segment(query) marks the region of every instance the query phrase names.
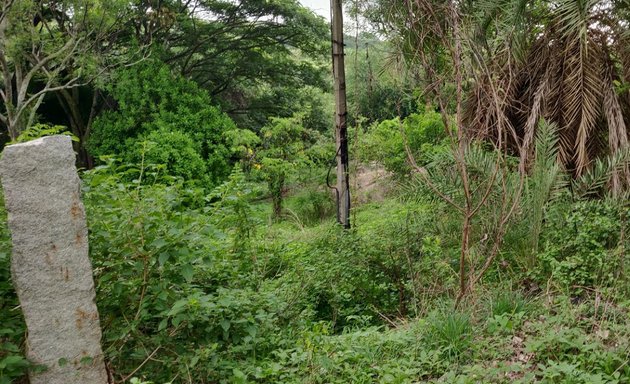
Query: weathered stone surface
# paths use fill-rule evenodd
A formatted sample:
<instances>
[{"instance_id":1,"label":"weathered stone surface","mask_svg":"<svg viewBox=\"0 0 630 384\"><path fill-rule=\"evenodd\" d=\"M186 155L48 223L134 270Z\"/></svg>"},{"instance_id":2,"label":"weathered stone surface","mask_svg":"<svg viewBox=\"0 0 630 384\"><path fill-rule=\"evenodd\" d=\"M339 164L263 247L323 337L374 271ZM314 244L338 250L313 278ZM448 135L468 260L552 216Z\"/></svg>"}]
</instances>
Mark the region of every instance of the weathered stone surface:
<instances>
[{"instance_id":1,"label":"weathered stone surface","mask_svg":"<svg viewBox=\"0 0 630 384\"><path fill-rule=\"evenodd\" d=\"M84 208L80 199L80 182L75 166L75 156L69 136L52 136L6 147L0 161L0 170L13 246L12 263L12 278L28 328L28 358L35 363L47 365L48 369L42 373L30 375L31 384L101 384L108 383L100 343L101 333L96 305L91 263L88 257L87 228Z\"/></svg>"}]
</instances>

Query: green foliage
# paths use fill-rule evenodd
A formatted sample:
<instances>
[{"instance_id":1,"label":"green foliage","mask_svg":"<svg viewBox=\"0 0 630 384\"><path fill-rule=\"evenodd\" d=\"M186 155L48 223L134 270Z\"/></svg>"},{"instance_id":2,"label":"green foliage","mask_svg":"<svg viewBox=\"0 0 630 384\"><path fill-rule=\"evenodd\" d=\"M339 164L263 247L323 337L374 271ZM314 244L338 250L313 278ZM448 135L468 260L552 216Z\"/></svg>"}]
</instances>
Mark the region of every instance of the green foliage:
<instances>
[{"instance_id":1,"label":"green foliage","mask_svg":"<svg viewBox=\"0 0 630 384\"><path fill-rule=\"evenodd\" d=\"M7 228L7 215L4 206L4 195L0 192L0 325L0 384L8 384L24 376L27 370L32 365L25 359L22 347L22 339L26 331L24 321L14 289L11 282L10 256L11 250L10 235Z\"/></svg>"},{"instance_id":2,"label":"green foliage","mask_svg":"<svg viewBox=\"0 0 630 384\"><path fill-rule=\"evenodd\" d=\"M346 39L346 79L349 109L349 125L356 125L359 117L365 118L368 124L385 120L393 119L399 116L404 118L418 110L417 85L417 80L408 74L399 72L398 63L393 63L397 58L392 55L393 44L369 32L361 31L355 41L355 36ZM356 4L348 4L349 9Z\"/></svg>"},{"instance_id":3,"label":"green foliage","mask_svg":"<svg viewBox=\"0 0 630 384\"><path fill-rule=\"evenodd\" d=\"M519 293L511 290L506 291L502 291L494 298L490 304L490 311L486 329L489 334L511 334L516 328L520 326L527 309L525 300Z\"/></svg>"},{"instance_id":4,"label":"green foliage","mask_svg":"<svg viewBox=\"0 0 630 384\"><path fill-rule=\"evenodd\" d=\"M14 355L10 354L0 359L0 383L4 384L8 384L12 382L11 379L16 379L22 377L26 373L26 369L30 367L31 364L22 356L16 354ZM7 353L11 352L15 353L19 353L18 348L13 345L7 345L2 352Z\"/></svg>"},{"instance_id":5,"label":"green foliage","mask_svg":"<svg viewBox=\"0 0 630 384\"><path fill-rule=\"evenodd\" d=\"M525 308L526 303L523 297L517 292L507 291L509 292L503 292L498 295L492 303L491 308L491 314L494 316L511 315L523 312Z\"/></svg>"},{"instance_id":6,"label":"green foliage","mask_svg":"<svg viewBox=\"0 0 630 384\"><path fill-rule=\"evenodd\" d=\"M445 291L452 282L453 272L439 245L439 238L432 236L428 227L433 218L429 209L422 204L409 211L399 204L391 204L369 211L370 216L358 215L356 219L358 230L344 231L335 224L325 223L322 228L314 228L313 238L305 245L296 244L286 249L287 269L282 278L302 285L298 301L304 306L311 309L316 319L331 322L333 329L338 330L358 324L378 324L381 317L394 318L424 311L423 303L429 302Z\"/></svg>"},{"instance_id":7,"label":"green foliage","mask_svg":"<svg viewBox=\"0 0 630 384\"><path fill-rule=\"evenodd\" d=\"M101 166L82 174L84 198L89 220L90 244L106 357L114 380L135 384L168 383L505 383L630 383L627 264L627 219L630 213L622 195L599 201L609 186L624 186L619 177L629 164L625 151L594 162L594 168L567 188L557 149L572 141L543 121L537 130L533 165L519 174L518 161L475 141L463 149L469 195L464 194L462 177L440 114L429 107L437 90L442 108L454 110L451 57L468 58L450 53L435 32L445 27L449 41L454 24L441 15L443 4L424 2L410 24L408 5L378 0L354 10L398 32L394 42L361 32L355 50L346 52L358 65L348 65L349 108L357 131L350 141L359 162L377 162L406 182L401 195L378 204L358 206L353 211L353 229L345 230L333 223L334 201L322 185L323 173L336 152L327 134L332 122L332 96L326 92L328 65L320 59L328 52L325 22L294 0L199 1L194 12L174 1L134 3L70 0L37 15L45 18L33 24L34 11L51 4L26 1L9 3L8 39L0 39L0 50L9 59L2 90L20 82L18 70L62 48L69 38L92 40L90 34L100 24L128 42L124 48L102 35L107 44L93 43L94 50L112 49L124 57L138 44L152 42L151 58L115 72L107 86L103 77L94 82L104 89L93 110L105 108L93 123L88 150L101 158ZM23 381L32 364L25 359L25 328L10 275L10 246L4 211L0 211L0 384ZM82 48L76 54L60 55L24 89L32 91L98 70L101 55L86 55ZM491 254L497 258L457 311L452 310L461 244L462 205L474 206L465 266L474 277ZM488 41L488 30L504 30L497 5L474 2L475 15L460 7L462 31L479 17L498 17L479 27L480 38L491 48L506 40ZM64 127L40 124L24 131L15 142L63 132ZM36 116L32 106L10 106L12 100L0 109L3 117L22 107L16 126ZM621 112L608 104L600 123L621 126ZM403 71L393 62L424 60L427 71ZM429 187L409 164L407 149L434 183ZM295 222L267 222L269 208L279 217L284 206ZM531 101L539 98L517 78L513 84ZM497 115L482 110L478 120L492 124ZM619 18L617 1L601 17ZM545 4L534 4L532 20L540 20ZM421 94L415 89L424 75L433 77L420 87L431 91ZM133 27L114 28L130 14ZM470 75L464 61L462 79L485 79ZM522 55L498 50L501 60ZM485 104L485 90L472 105ZM521 111L509 111L510 119L523 117ZM570 1L559 1L560 12L565 12ZM499 87L492 92L521 95ZM237 126L214 103L233 115ZM66 33L57 19L67 17ZM399 56L384 52L397 45ZM92 109L81 103L79 116ZM557 296L559 285L570 297ZM513 219L501 220L509 209ZM266 186L272 202L260 190ZM538 287L548 281L546 294Z\"/></svg>"},{"instance_id":8,"label":"green foliage","mask_svg":"<svg viewBox=\"0 0 630 384\"><path fill-rule=\"evenodd\" d=\"M525 180L521 205L522 211L518 218L518 223L506 236L506 243L513 247L518 254L518 262L525 264L527 268L533 268L536 264L536 258L539 248L539 242L543 228L546 211L556 198L564 192L567 185L567 178L558 161L558 130L556 125L547 123L543 119L538 126L535 143L535 153L533 166Z\"/></svg>"},{"instance_id":9,"label":"green foliage","mask_svg":"<svg viewBox=\"0 0 630 384\"><path fill-rule=\"evenodd\" d=\"M615 283L618 270L623 264L626 257L622 252L623 246L620 242L622 209L626 209L611 201L588 200L566 205L556 205L554 211L549 213L548 223L543 234L544 247L539 256L544 271L550 274L557 283L564 287L573 288L579 293L585 288L597 286L609 286Z\"/></svg>"},{"instance_id":10,"label":"green foliage","mask_svg":"<svg viewBox=\"0 0 630 384\"><path fill-rule=\"evenodd\" d=\"M310 129L326 130L331 124L331 94L322 94L329 86L326 76L329 72L327 57L329 52L328 28L324 20L297 1L281 1L242 0L238 4L222 1L203 1L196 4L195 12L189 12L176 2L163 2L156 18L165 24L160 28L143 31L143 38L152 42L154 54L170 64L175 71L192 80L212 94L225 111L233 111L232 116L240 127L257 131L266 124L271 116L290 117L297 111L312 110L304 124ZM157 22L152 17L154 11L151 3L142 3L138 12L138 25Z\"/></svg>"},{"instance_id":11,"label":"green foliage","mask_svg":"<svg viewBox=\"0 0 630 384\"><path fill-rule=\"evenodd\" d=\"M97 300L105 328L103 341L107 356L120 374L132 371L150 355L154 357L136 376L161 382L183 374L215 380L232 376L232 371L241 365L237 362L251 358L281 341L279 316L286 304L270 291L259 290L257 275L260 264L252 253L247 236L253 236L248 199L251 195L247 190L241 171L235 171L228 181L206 198L214 203L198 209L188 208L188 202L198 200L199 190L186 188L182 183L160 184L128 183L127 179L142 173L150 177L151 170L109 165L86 174L84 193L90 228L90 248L97 284Z\"/></svg>"},{"instance_id":12,"label":"green foliage","mask_svg":"<svg viewBox=\"0 0 630 384\"><path fill-rule=\"evenodd\" d=\"M293 210L298 217L303 223L311 225L322 222L324 219L334 217L336 210L335 202L332 195L328 189L316 189L307 187L305 192L297 194L294 199L290 202Z\"/></svg>"},{"instance_id":13,"label":"green foliage","mask_svg":"<svg viewBox=\"0 0 630 384\"><path fill-rule=\"evenodd\" d=\"M0 383L4 384L8 384L26 374L26 369L31 365L25 358L20 344L25 332L24 320L21 313L15 292L11 283L10 264L9 257L11 249L6 231L2 229L2 249L0 252L0 319L2 319L2 326L0 326ZM2 208L3 223L6 223L6 214Z\"/></svg>"},{"instance_id":14,"label":"green foliage","mask_svg":"<svg viewBox=\"0 0 630 384\"><path fill-rule=\"evenodd\" d=\"M154 384L153 382L149 381L144 381L139 379L135 377L134 377L130 379L130 383L133 384Z\"/></svg>"},{"instance_id":15,"label":"green foliage","mask_svg":"<svg viewBox=\"0 0 630 384\"><path fill-rule=\"evenodd\" d=\"M306 383L332 383L336 384L349 383L409 383L433 376L447 365L436 352L428 349L418 341L422 334L422 328L418 326L402 326L396 329L384 329L369 327L339 335L330 335L330 331L325 324L315 323L312 328L301 333L294 346L277 352L275 357L280 367L277 376L270 378L269 382Z\"/></svg>"},{"instance_id":16,"label":"green foliage","mask_svg":"<svg viewBox=\"0 0 630 384\"><path fill-rule=\"evenodd\" d=\"M224 132L224 137L232 155L240 159L244 170L249 171L255 160L255 154L254 150L261 142L261 141L258 135L250 130L237 128L230 130Z\"/></svg>"},{"instance_id":17,"label":"green foliage","mask_svg":"<svg viewBox=\"0 0 630 384\"><path fill-rule=\"evenodd\" d=\"M621 187L626 183L623 179L627 173L630 166L630 148L618 149L615 153L603 157L597 158L590 168L578 178L573 181L572 189L577 197L583 198L604 197L611 192L614 196L628 199L628 186L626 186L625 192L625 196L619 194L625 190Z\"/></svg>"},{"instance_id":18,"label":"green foliage","mask_svg":"<svg viewBox=\"0 0 630 384\"><path fill-rule=\"evenodd\" d=\"M14 140L9 143L10 144L22 143L43 137L47 136L58 135L67 135L71 137L72 141L78 142L79 140L76 136L71 133L67 131L67 127L58 125L41 124L37 123L39 124L35 124L21 132L19 136Z\"/></svg>"},{"instance_id":19,"label":"green foliage","mask_svg":"<svg viewBox=\"0 0 630 384\"><path fill-rule=\"evenodd\" d=\"M305 129L302 124L302 116L298 115L289 118L272 118L267 126L263 127L261 131L262 141L262 148L258 153L260 164L258 168L267 182L273 203L273 213L275 218L279 218L282 212L283 193L288 177L296 173L306 165L310 163L305 151L311 132Z\"/></svg>"},{"instance_id":20,"label":"green foliage","mask_svg":"<svg viewBox=\"0 0 630 384\"><path fill-rule=\"evenodd\" d=\"M626 383L630 381L630 370L627 366L628 333L624 314L620 318L614 309L610 315L597 313L597 306L593 312L593 302L586 302L580 305L569 304L567 297L560 297L552 303L557 314L543 322L532 323L524 330L533 335L525 343L525 351L533 356L537 371L537 375L543 382L558 383ZM599 322L594 332L592 327Z\"/></svg>"},{"instance_id":21,"label":"green foliage","mask_svg":"<svg viewBox=\"0 0 630 384\"><path fill-rule=\"evenodd\" d=\"M212 205L213 208L212 213L215 218L218 227L233 239L233 252L244 253L250 250L252 246L251 242L256 234L257 227L260 223L254 214L254 209L250 202L255 197L256 193L247 183L244 174L240 168L235 167L226 182L220 185L207 197L215 201Z\"/></svg>"},{"instance_id":22,"label":"green foliage","mask_svg":"<svg viewBox=\"0 0 630 384\"><path fill-rule=\"evenodd\" d=\"M423 114L412 114L406 118L402 122L397 118L380 122L371 126L362 142L361 157L363 161L376 161L383 164L386 169L400 175L408 174L411 170L404 145L407 144L418 165L425 165L437 154L446 151L444 127L440 113L435 112L427 112Z\"/></svg>"},{"instance_id":23,"label":"green foliage","mask_svg":"<svg viewBox=\"0 0 630 384\"><path fill-rule=\"evenodd\" d=\"M347 231L330 222L297 230L281 222L268 228L261 219L265 205L251 203L260 194L237 166L225 182L208 195L178 178L161 177L162 167L123 165L112 162L84 174L84 196L90 227L90 248L97 286L97 300L104 332L103 345L115 379L121 379L146 362L134 375L136 383L175 383L183 376L193 382L322 383L402 383L421 382L504 383L506 376L519 383L542 382L575 383L608 382L627 383L630 379L627 357L629 335L627 325L627 299L614 302L598 293L594 298L584 294L582 304L551 296L525 299L518 289L519 279L496 287L487 283L483 288L492 299L478 311L476 304L456 312L449 309L456 280L442 210L424 201L392 200L358 209L354 229ZM0 313L3 327L0 361L10 356L0 374L13 381L24 375L23 345L24 327L11 286L0 283L2 302ZM543 249L547 250L547 232L553 218L565 212L562 204L553 204L545 218ZM0 272L8 277L8 257L0 258ZM1 244L7 245L6 226ZM592 207L574 212L592 212ZM597 216L609 216L604 209Z\"/></svg>"},{"instance_id":24,"label":"green foliage","mask_svg":"<svg viewBox=\"0 0 630 384\"><path fill-rule=\"evenodd\" d=\"M4 2L0 14L0 45L2 68L0 75L0 91L3 101L0 107L0 121L12 140L16 140L23 131L31 127L36 120L38 111L45 97L61 90L69 91L83 82L88 83L99 74L98 67L111 60L108 64L112 65L122 57L127 58L126 54L116 49L119 29L126 19L126 2L118 0L67 0L54 4L31 0ZM116 55L111 55L112 51L116 51Z\"/></svg>"},{"instance_id":25,"label":"green foliage","mask_svg":"<svg viewBox=\"0 0 630 384\"><path fill-rule=\"evenodd\" d=\"M197 87L194 83L177 76L172 75L168 67L155 60L146 60L138 65L119 71L107 89L116 103L116 108L105 112L95 120L88 147L93 156L115 155L130 161L138 159L137 142L147 139L156 143L154 154L148 154L157 160L167 163L167 169L177 175L188 177L196 177L205 169L210 182L215 184L227 176L231 168L229 164L230 153L223 133L235 129L233 122L215 107L207 93ZM204 165L201 170L196 168L202 159ZM187 165L188 160L194 163Z\"/></svg>"},{"instance_id":26,"label":"green foliage","mask_svg":"<svg viewBox=\"0 0 630 384\"><path fill-rule=\"evenodd\" d=\"M439 351L442 356L450 361L465 358L465 355L469 353L472 346L473 329L469 316L465 314L456 312L447 313L439 312L431 317L429 321L429 330L425 336L425 342L434 349Z\"/></svg>"},{"instance_id":27,"label":"green foliage","mask_svg":"<svg viewBox=\"0 0 630 384\"><path fill-rule=\"evenodd\" d=\"M166 174L185 179L183 180L204 181L207 175L206 163L201 156L201 143L194 141L190 135L176 130L172 131L162 128L151 132L145 137L140 139L134 143L135 147L127 155L130 160L136 163L157 164L165 165L165 170Z\"/></svg>"}]
</instances>

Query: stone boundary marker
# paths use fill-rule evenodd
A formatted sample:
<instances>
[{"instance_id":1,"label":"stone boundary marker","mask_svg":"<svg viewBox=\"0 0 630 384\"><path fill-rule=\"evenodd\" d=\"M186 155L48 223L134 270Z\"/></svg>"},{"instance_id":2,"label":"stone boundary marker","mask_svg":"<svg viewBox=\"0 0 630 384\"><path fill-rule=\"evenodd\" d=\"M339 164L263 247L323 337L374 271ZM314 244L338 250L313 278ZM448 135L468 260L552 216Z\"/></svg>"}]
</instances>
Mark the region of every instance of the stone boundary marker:
<instances>
[{"instance_id":1,"label":"stone boundary marker","mask_svg":"<svg viewBox=\"0 0 630 384\"><path fill-rule=\"evenodd\" d=\"M95 294L91 263L88 257L87 228L85 212L80 196L80 182L75 165L75 157L70 138L66 136L50 136L24 143L6 146L0 160L0 172L13 247L11 266L12 278L28 328L28 340L27 357L34 363L48 367L43 373L30 373L30 384L104 384L108 382L100 344L101 332L95 298Z\"/></svg>"}]
</instances>

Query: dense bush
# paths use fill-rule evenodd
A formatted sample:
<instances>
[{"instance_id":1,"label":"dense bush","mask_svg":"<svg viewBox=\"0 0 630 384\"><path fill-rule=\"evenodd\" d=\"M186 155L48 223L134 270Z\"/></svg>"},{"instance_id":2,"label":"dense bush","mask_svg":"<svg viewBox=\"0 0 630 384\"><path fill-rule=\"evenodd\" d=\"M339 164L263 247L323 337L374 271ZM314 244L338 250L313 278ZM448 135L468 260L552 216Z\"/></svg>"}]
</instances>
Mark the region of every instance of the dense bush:
<instances>
[{"instance_id":1,"label":"dense bush","mask_svg":"<svg viewBox=\"0 0 630 384\"><path fill-rule=\"evenodd\" d=\"M196 377L196 382L232 382L253 379L273 382L282 371L274 361L318 321L332 332L382 322L381 316L401 316L418 303L413 301L414 286L406 283L412 275L427 280L433 258L438 257L432 241L418 243L415 238L420 222L410 223L408 215L399 209L393 224L366 228L366 233L349 232L329 223L308 243L290 245L280 241L265 241L257 236L255 214L248 200L252 195L240 171L235 171L228 181L207 197L209 203L198 209L189 208L189 202L199 200L199 190L189 189L176 179L170 184L141 184L125 181L142 170L131 167L116 169L113 165L85 174L85 199L90 219L91 252L97 284L97 299L102 318L106 355L121 377L151 356L136 376L162 380L184 374ZM153 173L150 167L142 172L148 178ZM294 383L303 373L295 371Z\"/></svg>"},{"instance_id":2,"label":"dense bush","mask_svg":"<svg viewBox=\"0 0 630 384\"><path fill-rule=\"evenodd\" d=\"M325 219L334 217L336 213L336 203L331 192L328 188L324 189L319 187L306 186L304 192L298 192L291 202L292 209L301 223L310 225L322 222Z\"/></svg>"},{"instance_id":3,"label":"dense bush","mask_svg":"<svg viewBox=\"0 0 630 384\"><path fill-rule=\"evenodd\" d=\"M622 222L622 207L617 203L599 200L588 200L565 204L556 204L548 215L547 224L542 234L543 248L539 255L541 266L545 272L545 276L551 275L554 281L567 288L573 288L575 292L580 292L585 288L589 288L613 285L624 264L624 260L628 256L623 254L623 247L621 243L622 225L628 225Z\"/></svg>"},{"instance_id":4,"label":"dense bush","mask_svg":"<svg viewBox=\"0 0 630 384\"><path fill-rule=\"evenodd\" d=\"M256 194L238 169L208 196L176 179L160 179L158 183L134 183L142 169L112 164L84 174L84 197L89 217L91 253L97 286L97 301L104 333L103 344L113 375L118 381L133 372L137 382L257 383L323 383L500 382L512 374L516 382L543 382L576 383L605 382L629 383L630 371L624 362L629 333L625 321L630 307L596 298L595 305L586 295L584 305L550 297L528 303L510 286L487 287L492 298L460 312L451 312L454 272L434 215L425 203L389 201L385 205L364 207L355 218L356 229L347 232L330 222L299 232L280 224L266 230L262 227L261 214L251 200ZM24 329L11 286L2 284L2 345L0 349L0 376L6 383L19 379L28 365L22 356ZM588 208L592 203L578 203L572 214L609 217L604 202L598 209ZM0 257L0 273L8 277L8 257ZM150 178L160 172L148 165L142 174Z\"/></svg>"},{"instance_id":5,"label":"dense bush","mask_svg":"<svg viewBox=\"0 0 630 384\"><path fill-rule=\"evenodd\" d=\"M180 131L170 131L163 129L150 132L150 133L136 142L134 150L127 155L134 163L159 164L165 165L165 174L183 178L185 180L194 180L203 181L207 174L206 164L200 154L201 144L193 141L190 136Z\"/></svg>"},{"instance_id":6,"label":"dense bush","mask_svg":"<svg viewBox=\"0 0 630 384\"><path fill-rule=\"evenodd\" d=\"M229 379L241 360L255 359L256 355L282 341L280 315L286 305L273 293L259 287L260 280L255 278L260 266L244 237L249 235L249 204L239 202L250 198L240 173L236 172L225 185L207 197L214 202L199 209L187 208L187 202L199 198L191 195L199 193L176 181L170 185L127 183L121 173L110 167L104 167L85 175L85 199L89 217L91 252L97 284L97 299L104 331L105 352L118 374L124 376L150 356L154 359L146 363L138 375L166 381L181 375L192 375L203 382ZM124 173L140 173L140 169L126 169Z\"/></svg>"},{"instance_id":7,"label":"dense bush","mask_svg":"<svg viewBox=\"0 0 630 384\"><path fill-rule=\"evenodd\" d=\"M147 60L139 64L120 71L114 77L107 91L115 103L113 107L103 113L95 120L88 145L90 153L95 156L115 155L129 161L137 160L138 142L149 139L156 143L152 156L168 164L167 171L173 171L174 175L196 177L198 172L193 172L193 165L185 165L186 161L202 159L210 182L216 184L230 173L230 153L223 133L235 129L234 123L214 105L208 94L194 83L172 74L168 67L155 60ZM164 136L167 132L171 135L170 139Z\"/></svg>"},{"instance_id":8,"label":"dense bush","mask_svg":"<svg viewBox=\"0 0 630 384\"><path fill-rule=\"evenodd\" d=\"M300 114L287 118L272 118L267 125L261 129L262 144L257 156L259 173L267 184L272 201L274 218L278 219L282 213L282 206L286 187L292 177L298 176L307 169L309 165L315 165L306 152L311 140L319 136L317 132L306 129L303 124L303 118Z\"/></svg>"},{"instance_id":9,"label":"dense bush","mask_svg":"<svg viewBox=\"0 0 630 384\"><path fill-rule=\"evenodd\" d=\"M422 114L411 114L401 122L399 118L382 121L374 124L368 128L366 136L362 138L360 151L362 159L366 161L375 161L384 165L386 169L399 174L408 174L411 170L404 145L407 144L417 164L422 166L429 162L434 155L445 150L446 146L445 141L446 135L441 115L436 112L426 112Z\"/></svg>"}]
</instances>

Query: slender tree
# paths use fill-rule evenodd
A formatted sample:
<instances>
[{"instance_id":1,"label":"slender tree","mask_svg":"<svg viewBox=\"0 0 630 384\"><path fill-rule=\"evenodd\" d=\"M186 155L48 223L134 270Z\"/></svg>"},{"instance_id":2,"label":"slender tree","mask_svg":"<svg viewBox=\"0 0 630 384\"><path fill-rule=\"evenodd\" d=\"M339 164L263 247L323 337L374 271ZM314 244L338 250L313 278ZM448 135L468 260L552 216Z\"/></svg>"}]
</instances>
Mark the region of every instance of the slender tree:
<instances>
[{"instance_id":1,"label":"slender tree","mask_svg":"<svg viewBox=\"0 0 630 384\"><path fill-rule=\"evenodd\" d=\"M98 53L102 44L112 44L110 38L123 18L121 14L121 2L109 1L68 0L68 1L3 0L0 6L0 97L3 103L0 109L0 123L4 125L11 139L17 138L20 133L32 125L36 119L38 110L47 95L53 92L60 92L65 97L71 90L87 83L99 70Z\"/></svg>"}]
</instances>

